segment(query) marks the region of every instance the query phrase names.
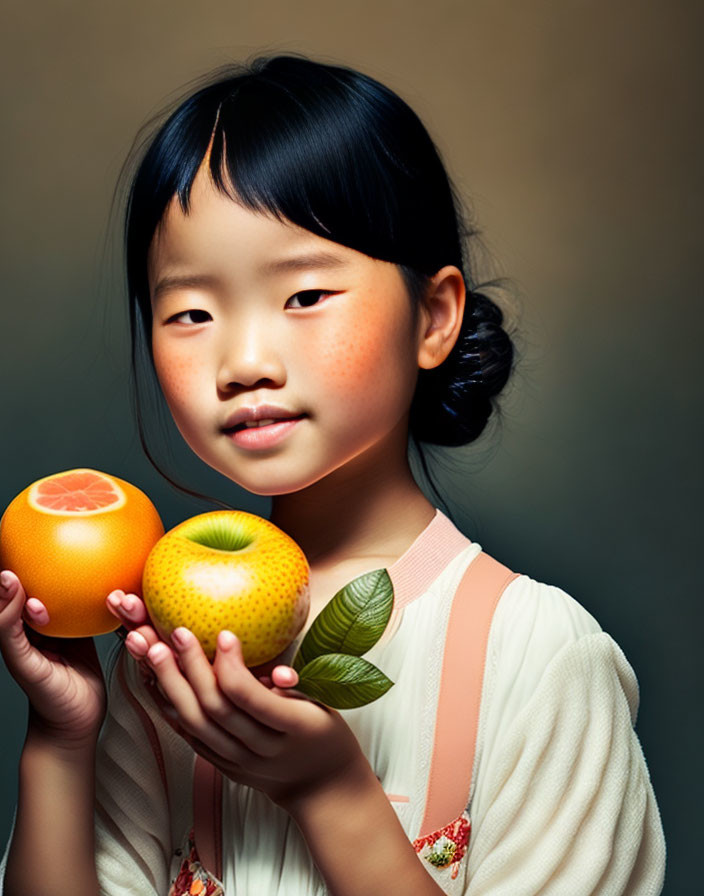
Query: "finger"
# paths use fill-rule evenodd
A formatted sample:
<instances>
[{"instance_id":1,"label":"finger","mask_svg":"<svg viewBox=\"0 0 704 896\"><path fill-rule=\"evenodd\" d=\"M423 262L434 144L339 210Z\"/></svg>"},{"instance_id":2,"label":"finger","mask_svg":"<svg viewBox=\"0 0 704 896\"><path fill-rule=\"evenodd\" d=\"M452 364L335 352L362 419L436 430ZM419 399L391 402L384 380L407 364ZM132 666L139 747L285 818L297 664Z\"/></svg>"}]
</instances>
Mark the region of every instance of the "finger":
<instances>
[{"instance_id":1,"label":"finger","mask_svg":"<svg viewBox=\"0 0 704 896\"><path fill-rule=\"evenodd\" d=\"M147 661L153 670L163 693L178 714L179 724L224 757L229 758L236 754L238 746L232 736L224 731L206 715L193 689L178 667L173 651L163 642L158 642L148 649Z\"/></svg>"},{"instance_id":2,"label":"finger","mask_svg":"<svg viewBox=\"0 0 704 896\"><path fill-rule=\"evenodd\" d=\"M276 751L281 734L262 724L235 705L228 699L219 686L212 666L194 634L184 627L179 627L173 632L172 639L180 667L191 685L202 708L208 716L254 753L261 756L272 756Z\"/></svg>"},{"instance_id":3,"label":"finger","mask_svg":"<svg viewBox=\"0 0 704 896\"><path fill-rule=\"evenodd\" d=\"M289 732L295 729L300 719L297 709L291 706L289 701L280 700L280 695L261 684L244 663L240 641L231 631L223 630L218 634L216 654L213 668L220 687L228 699L262 724L281 732Z\"/></svg>"},{"instance_id":4,"label":"finger","mask_svg":"<svg viewBox=\"0 0 704 896\"><path fill-rule=\"evenodd\" d=\"M218 711L225 707L226 701L219 692L211 664L205 655L201 645L193 633L185 627L181 626L175 629L171 636L171 645L179 667L189 682L201 704L208 714L217 717Z\"/></svg>"},{"instance_id":5,"label":"finger","mask_svg":"<svg viewBox=\"0 0 704 896\"><path fill-rule=\"evenodd\" d=\"M149 650L151 646L159 641L157 634L150 626L143 626L138 629L133 630L128 633L125 639L125 646L128 652L137 663L140 675L145 685L149 688L154 681L154 673L146 658Z\"/></svg>"},{"instance_id":6,"label":"finger","mask_svg":"<svg viewBox=\"0 0 704 896\"><path fill-rule=\"evenodd\" d=\"M26 598L24 591L17 575L9 570L3 570L0 574L0 633L9 631L12 627L16 627L21 617Z\"/></svg>"},{"instance_id":7,"label":"finger","mask_svg":"<svg viewBox=\"0 0 704 896\"><path fill-rule=\"evenodd\" d=\"M0 574L0 640L4 645L18 649L21 645L25 650L28 645L27 636L23 623L23 617L32 627L45 625L49 620L49 616L45 606L41 601L33 598L27 599L22 585L16 574L8 570L3 570Z\"/></svg>"},{"instance_id":8,"label":"finger","mask_svg":"<svg viewBox=\"0 0 704 896\"><path fill-rule=\"evenodd\" d=\"M189 744L193 752L210 762L216 768L220 768L231 780L255 787L258 777L251 769L251 761L245 767L231 759L223 764L223 757L201 741L183 729L175 728L176 732Z\"/></svg>"},{"instance_id":9,"label":"finger","mask_svg":"<svg viewBox=\"0 0 704 896\"><path fill-rule=\"evenodd\" d=\"M145 659L149 650L152 646L160 641L159 637L152 627L147 625L134 629L128 633L125 639L125 644L128 651L137 661L141 661Z\"/></svg>"},{"instance_id":10,"label":"finger","mask_svg":"<svg viewBox=\"0 0 704 896\"><path fill-rule=\"evenodd\" d=\"M92 673L100 670L99 662L91 638L60 638L43 634L40 629L51 620L45 604L36 598L27 598L19 578L8 569L0 573L0 643L8 669L20 683L32 684L44 681L51 668L51 663L72 664L85 664Z\"/></svg>"},{"instance_id":11,"label":"finger","mask_svg":"<svg viewBox=\"0 0 704 896\"><path fill-rule=\"evenodd\" d=\"M106 604L110 612L119 619L124 626L129 630L148 622L149 619L144 602L137 595L117 589L111 592L106 599Z\"/></svg>"},{"instance_id":12,"label":"finger","mask_svg":"<svg viewBox=\"0 0 704 896\"><path fill-rule=\"evenodd\" d=\"M248 667L254 676L258 678L262 676L271 676L272 670L279 665L287 664L287 660L284 656L289 653L288 648L276 656L264 663Z\"/></svg>"},{"instance_id":13,"label":"finger","mask_svg":"<svg viewBox=\"0 0 704 896\"><path fill-rule=\"evenodd\" d=\"M36 598L28 598L25 603L24 610L24 618L31 626L46 626L50 620L48 611L43 603Z\"/></svg>"},{"instance_id":14,"label":"finger","mask_svg":"<svg viewBox=\"0 0 704 896\"><path fill-rule=\"evenodd\" d=\"M271 777L266 765L262 764L257 772L254 767L255 763L249 761L244 765L230 759L224 766L223 758L198 739L182 729L172 726L176 732L190 745L194 752L205 759L218 769L219 767L229 779L256 789L263 790L271 783Z\"/></svg>"},{"instance_id":15,"label":"finger","mask_svg":"<svg viewBox=\"0 0 704 896\"><path fill-rule=\"evenodd\" d=\"M42 602L35 599L27 601L24 589L16 574L8 570L3 570L0 574L0 646L8 671L20 684L33 684L44 679L50 668L50 661L61 660L61 656L50 648L54 641L38 633L34 628L24 628L23 615L34 626L45 624L44 620L48 621L48 614Z\"/></svg>"},{"instance_id":16,"label":"finger","mask_svg":"<svg viewBox=\"0 0 704 896\"><path fill-rule=\"evenodd\" d=\"M145 688L165 719L173 729L180 733L182 731L179 721L178 715L175 708L166 697L164 693L161 689L157 678L148 662L145 661L140 667L140 673L145 669L147 674L143 676Z\"/></svg>"},{"instance_id":17,"label":"finger","mask_svg":"<svg viewBox=\"0 0 704 896\"><path fill-rule=\"evenodd\" d=\"M22 619L30 625L30 635L29 642L33 643L31 639L31 632L45 626L50 620L49 614L45 604L36 598L27 598L24 590L18 577L8 569L0 573L0 637L2 631L6 632L9 639L8 643L13 643L18 639L23 643L28 634L22 623Z\"/></svg>"},{"instance_id":18,"label":"finger","mask_svg":"<svg viewBox=\"0 0 704 896\"><path fill-rule=\"evenodd\" d=\"M272 671L271 676L271 680L274 685L280 688L293 688L299 683L299 676L296 670L289 666L283 665L278 665Z\"/></svg>"}]
</instances>

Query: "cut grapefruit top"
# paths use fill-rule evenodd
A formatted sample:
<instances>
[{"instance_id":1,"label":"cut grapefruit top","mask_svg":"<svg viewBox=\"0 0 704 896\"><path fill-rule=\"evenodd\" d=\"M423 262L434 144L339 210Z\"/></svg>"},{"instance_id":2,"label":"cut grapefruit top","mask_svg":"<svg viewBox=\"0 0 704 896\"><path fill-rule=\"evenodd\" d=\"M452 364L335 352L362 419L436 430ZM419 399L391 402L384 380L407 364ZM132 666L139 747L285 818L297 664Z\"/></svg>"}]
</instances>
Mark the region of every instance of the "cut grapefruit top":
<instances>
[{"instance_id":1,"label":"cut grapefruit top","mask_svg":"<svg viewBox=\"0 0 704 896\"><path fill-rule=\"evenodd\" d=\"M32 485L28 494L28 502L34 509L48 514L69 515L86 515L119 509L126 503L126 494L113 479L105 474L89 469L76 469L42 478Z\"/></svg>"}]
</instances>

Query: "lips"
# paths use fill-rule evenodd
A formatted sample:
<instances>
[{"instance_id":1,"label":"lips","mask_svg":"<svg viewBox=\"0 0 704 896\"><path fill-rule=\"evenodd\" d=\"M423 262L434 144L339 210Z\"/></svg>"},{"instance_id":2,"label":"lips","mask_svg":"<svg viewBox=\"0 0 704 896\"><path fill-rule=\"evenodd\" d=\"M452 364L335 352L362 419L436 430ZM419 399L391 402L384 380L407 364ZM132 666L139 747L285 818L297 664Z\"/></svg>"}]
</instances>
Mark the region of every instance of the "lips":
<instances>
[{"instance_id":1,"label":"lips","mask_svg":"<svg viewBox=\"0 0 704 896\"><path fill-rule=\"evenodd\" d=\"M229 432L237 432L246 429L256 429L290 420L295 420L302 419L303 415L298 415L296 416L288 417L270 418L257 421L249 421L241 423L227 430Z\"/></svg>"},{"instance_id":2,"label":"lips","mask_svg":"<svg viewBox=\"0 0 704 896\"><path fill-rule=\"evenodd\" d=\"M271 405L258 405L237 409L227 420L223 428L224 432L231 433L251 428L258 428L290 420L301 419L307 415L298 414L291 410Z\"/></svg>"},{"instance_id":3,"label":"lips","mask_svg":"<svg viewBox=\"0 0 704 896\"><path fill-rule=\"evenodd\" d=\"M253 421L245 422L237 425L234 429L234 431L244 428L256 428L273 424L277 422L276 418L264 419L266 420ZM283 418L277 418L280 420Z\"/></svg>"}]
</instances>

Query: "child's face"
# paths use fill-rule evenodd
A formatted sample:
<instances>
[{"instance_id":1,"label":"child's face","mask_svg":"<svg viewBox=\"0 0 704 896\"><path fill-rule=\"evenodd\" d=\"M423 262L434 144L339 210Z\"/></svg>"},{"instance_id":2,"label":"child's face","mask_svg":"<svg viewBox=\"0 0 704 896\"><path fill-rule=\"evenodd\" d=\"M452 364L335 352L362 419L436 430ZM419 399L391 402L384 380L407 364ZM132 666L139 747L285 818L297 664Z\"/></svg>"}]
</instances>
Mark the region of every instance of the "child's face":
<instances>
[{"instance_id":1,"label":"child's face","mask_svg":"<svg viewBox=\"0 0 704 896\"><path fill-rule=\"evenodd\" d=\"M383 463L388 450L405 450L409 409L418 373L419 326L398 268L317 236L291 224L247 210L218 191L202 168L192 185L190 213L186 217L173 199L149 252L149 280L153 314L153 352L156 371L174 420L187 443L202 460L251 492L262 495L284 494L302 489L353 462L353 470ZM303 416L296 423L247 430L241 437L227 429L234 412L266 404L276 406L284 413ZM309 263L274 270L273 263L318 252L333 256L339 261L326 267ZM163 286L166 277L209 278L201 284ZM263 437L269 444L254 443Z\"/></svg>"}]
</instances>

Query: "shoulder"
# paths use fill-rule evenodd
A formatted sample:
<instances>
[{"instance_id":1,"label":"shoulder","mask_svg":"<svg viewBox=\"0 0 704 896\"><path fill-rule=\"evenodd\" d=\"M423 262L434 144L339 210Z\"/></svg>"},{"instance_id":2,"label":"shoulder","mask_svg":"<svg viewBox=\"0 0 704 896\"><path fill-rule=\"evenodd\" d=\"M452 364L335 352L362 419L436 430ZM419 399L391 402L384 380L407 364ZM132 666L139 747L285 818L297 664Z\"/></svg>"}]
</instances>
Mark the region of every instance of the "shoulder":
<instances>
[{"instance_id":1,"label":"shoulder","mask_svg":"<svg viewBox=\"0 0 704 896\"><path fill-rule=\"evenodd\" d=\"M470 858L472 880L482 892L509 880L524 893L542 892L540 874L553 875L557 891L576 893L660 893L665 853L663 831L645 760L634 727L638 705L638 687L635 674L619 645L576 600L560 588L520 576L507 587L496 608L487 653L472 794L473 841Z\"/></svg>"},{"instance_id":2,"label":"shoulder","mask_svg":"<svg viewBox=\"0 0 704 896\"><path fill-rule=\"evenodd\" d=\"M601 627L595 618L573 597L558 586L539 582L525 574L517 576L505 589L496 607L492 624L491 638L494 649L520 656L524 660L530 658L536 661L547 660L568 643L572 643L584 636L601 632Z\"/></svg>"},{"instance_id":3,"label":"shoulder","mask_svg":"<svg viewBox=\"0 0 704 896\"><path fill-rule=\"evenodd\" d=\"M541 881L549 877L557 892L593 894L659 894L664 873L665 847L661 822L645 758L633 727L638 700L636 677L616 642L605 632L584 633L560 647L533 679L530 693L524 692L522 676L496 696L486 715L472 798L473 842L468 871L478 890L489 892L504 883L507 892L543 893Z\"/></svg>"},{"instance_id":4,"label":"shoulder","mask_svg":"<svg viewBox=\"0 0 704 896\"><path fill-rule=\"evenodd\" d=\"M573 597L558 586L537 581L527 575L519 575L506 587L495 609L488 640L482 702L500 707L510 706L514 715L527 704L551 668L556 666L560 676L570 675L593 682L594 664L619 681L628 699L633 719L637 711L638 689L634 673L616 642L601 627L596 619ZM567 682L563 677L562 695L567 693Z\"/></svg>"}]
</instances>

